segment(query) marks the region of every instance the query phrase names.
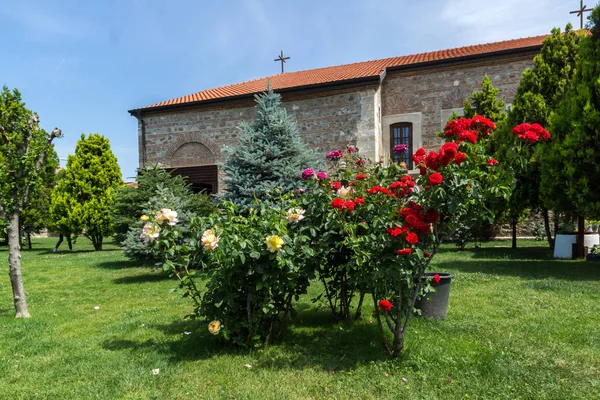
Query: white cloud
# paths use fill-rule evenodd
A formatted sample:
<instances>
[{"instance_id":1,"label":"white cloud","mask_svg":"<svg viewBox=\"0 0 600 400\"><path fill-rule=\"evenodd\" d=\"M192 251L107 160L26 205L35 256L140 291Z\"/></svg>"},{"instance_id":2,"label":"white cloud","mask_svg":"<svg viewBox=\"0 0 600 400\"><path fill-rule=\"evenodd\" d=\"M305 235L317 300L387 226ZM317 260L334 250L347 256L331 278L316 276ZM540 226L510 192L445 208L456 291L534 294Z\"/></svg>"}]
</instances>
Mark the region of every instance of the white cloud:
<instances>
[{"instance_id":1,"label":"white cloud","mask_svg":"<svg viewBox=\"0 0 600 400\"><path fill-rule=\"evenodd\" d=\"M505 0L501 1L491 0L457 0L450 2L444 0L440 13L441 23L446 24L450 30L457 32L457 38L465 39L472 38L471 43L481 43L536 35L548 33L554 25L550 21L565 21L562 27L571 19L568 13L568 9L570 5L561 0Z\"/></svg>"}]
</instances>

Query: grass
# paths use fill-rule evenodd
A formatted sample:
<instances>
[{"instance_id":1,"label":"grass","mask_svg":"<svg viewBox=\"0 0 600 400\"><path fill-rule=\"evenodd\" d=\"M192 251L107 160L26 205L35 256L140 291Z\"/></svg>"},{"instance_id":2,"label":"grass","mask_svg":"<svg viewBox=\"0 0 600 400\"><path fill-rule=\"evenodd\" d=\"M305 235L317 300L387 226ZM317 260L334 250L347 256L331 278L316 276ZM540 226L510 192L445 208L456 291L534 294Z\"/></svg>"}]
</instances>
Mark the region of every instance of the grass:
<instances>
[{"instance_id":1,"label":"grass","mask_svg":"<svg viewBox=\"0 0 600 400\"><path fill-rule=\"evenodd\" d=\"M387 360L380 345L377 328L371 321L372 304L361 320L351 325L331 322L324 304L313 304L309 299L320 291L316 284L298 306L300 311L282 342L263 350L248 351L219 345L201 323L181 320L193 308L188 300L168 292L176 283L146 267L125 260L117 247L108 244L103 252L93 252L90 244L81 238L73 254L65 250L52 254L53 239L35 239L33 250L23 251L24 280L32 319L15 321L6 263L1 267L0 294L0 398L23 399L171 399L189 398L284 399L348 398L433 399L598 399L600 392L600 265L578 261L551 260L550 252L537 242L524 242L518 251L509 250L507 242L492 242L481 248L458 252L446 246L433 262L435 270L454 273L448 317L445 321L414 319L409 329L405 352L400 360ZM7 259L7 249L2 247L0 258ZM159 367L159 375L150 372Z\"/></svg>"}]
</instances>

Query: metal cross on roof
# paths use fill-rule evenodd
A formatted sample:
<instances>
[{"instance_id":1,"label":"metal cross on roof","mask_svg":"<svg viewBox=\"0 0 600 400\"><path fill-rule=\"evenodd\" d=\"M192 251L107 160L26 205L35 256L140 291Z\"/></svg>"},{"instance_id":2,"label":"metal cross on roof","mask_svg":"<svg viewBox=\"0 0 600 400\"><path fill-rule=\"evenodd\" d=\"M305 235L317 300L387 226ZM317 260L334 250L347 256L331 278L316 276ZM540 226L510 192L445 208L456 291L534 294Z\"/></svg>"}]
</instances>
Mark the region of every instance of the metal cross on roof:
<instances>
[{"instance_id":1,"label":"metal cross on roof","mask_svg":"<svg viewBox=\"0 0 600 400\"><path fill-rule=\"evenodd\" d=\"M280 61L281 63L281 72L283 75L284 71L284 64L286 61L287 60L291 58L289 57L284 57L283 55L283 51L281 51L280 56L279 54L278 58L274 59L275 62Z\"/></svg>"},{"instance_id":2,"label":"metal cross on roof","mask_svg":"<svg viewBox=\"0 0 600 400\"><path fill-rule=\"evenodd\" d=\"M580 8L579 10L571 11L570 14L578 14L576 15L580 17L580 29L583 29L583 13L586 12L590 12L593 10L583 5L583 0L580 0Z\"/></svg>"}]
</instances>

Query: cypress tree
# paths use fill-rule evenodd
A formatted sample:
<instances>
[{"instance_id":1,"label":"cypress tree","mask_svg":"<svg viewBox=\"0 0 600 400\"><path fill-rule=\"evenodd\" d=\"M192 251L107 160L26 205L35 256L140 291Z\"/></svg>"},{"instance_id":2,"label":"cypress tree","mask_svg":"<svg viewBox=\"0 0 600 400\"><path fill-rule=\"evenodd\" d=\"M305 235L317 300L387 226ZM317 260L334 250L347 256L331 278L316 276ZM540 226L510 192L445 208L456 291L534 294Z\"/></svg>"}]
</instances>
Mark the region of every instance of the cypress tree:
<instances>
[{"instance_id":1,"label":"cypress tree","mask_svg":"<svg viewBox=\"0 0 600 400\"><path fill-rule=\"evenodd\" d=\"M111 227L110 208L113 203L113 194L122 184L121 172L116 159L111 150L108 139L98 134L91 134L86 138L83 133L76 146L75 155L69 155L63 179L59 180L52 198L52 213L55 217L55 225L61 226L68 232L77 233L83 230L84 234L91 240L96 251L102 249L103 237L111 233Z\"/></svg>"},{"instance_id":2,"label":"cypress tree","mask_svg":"<svg viewBox=\"0 0 600 400\"><path fill-rule=\"evenodd\" d=\"M225 199L231 200L243 209L248 208L253 199L265 199L275 190L287 192L295 189L301 171L309 165L314 158L312 152L307 150L299 135L295 124L287 114L286 110L282 108L280 95L275 93L269 88L267 92L256 96L256 119L253 124L243 123L239 126L241 137L238 145L232 149L228 149L229 155L224 167L226 175L224 194Z\"/></svg>"},{"instance_id":3,"label":"cypress tree","mask_svg":"<svg viewBox=\"0 0 600 400\"><path fill-rule=\"evenodd\" d=\"M552 29L550 36L545 39L540 52L534 59L534 68L525 70L521 78L514 101L508 115L508 123L497 131L494 139L498 159L514 168L517 184L509 202L509 212L513 225L513 248L516 247L515 227L517 219L528 209L542 211L546 234L550 247L553 247L548 214L548 208L557 209L556 204L558 197L552 195L544 201L540 190L542 165L546 162L543 158L543 154L548 152L550 146L542 143L532 146L519 146L517 137L510 132L513 127L522 123L537 123L548 128L550 115L559 105L570 85L576 62L580 35L572 29L571 24L567 24L563 34L559 28ZM546 185L541 186L548 189ZM550 140L555 141L554 137Z\"/></svg>"},{"instance_id":4,"label":"cypress tree","mask_svg":"<svg viewBox=\"0 0 600 400\"><path fill-rule=\"evenodd\" d=\"M583 256L583 239L584 217L600 218L600 164L600 6L596 6L589 17L590 35L580 39L579 57L573 78L572 84L558 110L551 120L552 131L554 135L552 148L548 155L542 179L542 190L547 201L553 203L563 211L572 212L579 217L579 256Z\"/></svg>"},{"instance_id":5,"label":"cypress tree","mask_svg":"<svg viewBox=\"0 0 600 400\"><path fill-rule=\"evenodd\" d=\"M481 91L474 91L472 94L470 99L465 99L463 111L464 117L468 118L472 118L476 115L480 115L487 118L491 119L497 126L503 123L506 117L506 114L504 110L505 104L503 100L498 98L499 89L493 87L491 79L486 74L482 82L482 87Z\"/></svg>"}]
</instances>

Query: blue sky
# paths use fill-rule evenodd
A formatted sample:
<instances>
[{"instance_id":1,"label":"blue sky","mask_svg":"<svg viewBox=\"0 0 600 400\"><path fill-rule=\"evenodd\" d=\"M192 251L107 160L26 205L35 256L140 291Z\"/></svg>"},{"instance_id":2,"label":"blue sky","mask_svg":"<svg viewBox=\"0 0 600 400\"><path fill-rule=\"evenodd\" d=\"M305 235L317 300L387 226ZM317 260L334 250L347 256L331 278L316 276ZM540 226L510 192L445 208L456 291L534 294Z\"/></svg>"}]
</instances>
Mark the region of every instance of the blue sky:
<instances>
[{"instance_id":1,"label":"blue sky","mask_svg":"<svg viewBox=\"0 0 600 400\"><path fill-rule=\"evenodd\" d=\"M180 1L140 0L100 1L0 0L0 35L3 39L0 83L20 90L28 108L39 113L42 127L49 130L59 126L66 136L55 144L60 157L65 158L73 151L81 133L99 132L109 138L113 150L119 161L124 178L133 177L138 164L136 119L128 115L127 110L202 90L279 73L280 66L272 60L282 51L291 56L285 71L293 71L543 34L555 26L563 28L568 21L578 28L579 20L568 12L579 7L577 0L395 0L293 1L275 0L210 0ZM587 0L588 7L596 4Z\"/></svg>"}]
</instances>

